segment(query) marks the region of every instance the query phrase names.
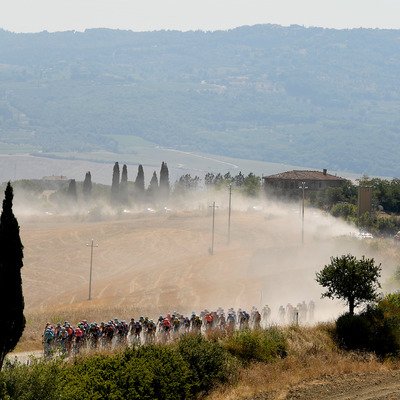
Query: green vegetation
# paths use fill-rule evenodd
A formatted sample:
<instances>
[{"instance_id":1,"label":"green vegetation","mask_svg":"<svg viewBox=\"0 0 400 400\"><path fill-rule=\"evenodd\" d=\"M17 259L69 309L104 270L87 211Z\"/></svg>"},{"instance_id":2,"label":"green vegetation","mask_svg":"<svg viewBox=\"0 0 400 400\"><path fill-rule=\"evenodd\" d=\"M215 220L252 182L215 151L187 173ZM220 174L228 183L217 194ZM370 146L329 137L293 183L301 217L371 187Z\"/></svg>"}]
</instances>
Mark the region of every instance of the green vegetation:
<instances>
[{"instance_id":1,"label":"green vegetation","mask_svg":"<svg viewBox=\"0 0 400 400\"><path fill-rule=\"evenodd\" d=\"M325 266L321 271L316 273L316 281L323 287L327 289L321 297L336 298L343 300L349 307L349 314L354 315L354 309L365 303L374 301L377 297L377 289L381 287L378 280L381 274L381 265L375 265L374 259L367 259L363 256L360 260L350 254L339 257L331 257L331 263Z\"/></svg>"},{"instance_id":2,"label":"green vegetation","mask_svg":"<svg viewBox=\"0 0 400 400\"><path fill-rule=\"evenodd\" d=\"M75 359L71 362L60 360L46 362L34 360L28 366L10 362L6 363L4 369L0 374L0 398L24 400L43 399L80 399L84 398L97 399L183 399L196 398L199 394L207 392L225 382L235 382L237 378L237 369L240 361L247 360L249 355L242 343L237 345L242 348L241 352L233 349L233 344L238 342L237 338L224 337L208 340L200 335L185 335L177 343L168 346L152 345L130 348L111 354L99 354ZM285 355L286 343L282 332L278 332L277 327L272 330L247 332L242 335L248 342L257 343L257 351L250 357L265 362L272 362Z\"/></svg>"},{"instance_id":3,"label":"green vegetation","mask_svg":"<svg viewBox=\"0 0 400 400\"><path fill-rule=\"evenodd\" d=\"M93 29L82 32L16 34L0 30L0 53L2 57L0 68L0 129L2 140L8 147L8 152L39 151L43 154L68 154L101 151L134 153L136 146L157 145L175 149L296 165L306 165L383 176L400 176L400 169L397 165L400 99L400 57L398 51L398 31L365 29L339 30L294 26L258 25L217 32L184 32L168 31L140 33L102 29Z\"/></svg>"},{"instance_id":4,"label":"green vegetation","mask_svg":"<svg viewBox=\"0 0 400 400\"><path fill-rule=\"evenodd\" d=\"M398 357L400 349L400 294L396 293L394 294L389 294L378 302L371 304L358 315L352 315L349 313L340 316L336 322L336 326L333 332L335 339L340 346L347 350L359 350L373 352L382 358L393 357Z\"/></svg>"}]
</instances>

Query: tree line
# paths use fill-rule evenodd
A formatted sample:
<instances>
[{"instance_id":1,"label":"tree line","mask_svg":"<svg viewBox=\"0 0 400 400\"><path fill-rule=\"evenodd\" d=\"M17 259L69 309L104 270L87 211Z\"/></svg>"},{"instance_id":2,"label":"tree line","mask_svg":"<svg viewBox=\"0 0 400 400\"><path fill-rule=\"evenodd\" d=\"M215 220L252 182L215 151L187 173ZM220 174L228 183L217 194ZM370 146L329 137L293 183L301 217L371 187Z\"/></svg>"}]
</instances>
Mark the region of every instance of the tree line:
<instances>
[{"instance_id":1,"label":"tree line","mask_svg":"<svg viewBox=\"0 0 400 400\"><path fill-rule=\"evenodd\" d=\"M110 204L115 207L122 206L128 206L134 204L144 204L155 205L161 203L167 203L171 197L179 197L189 192L205 187L207 189L213 188L218 190L231 186L242 192L246 196L254 197L259 195L261 187L261 178L251 172L246 176L240 172L234 177L229 171L226 174L207 172L204 177L204 186L203 185L203 180L197 175L193 177L188 173L181 176L171 185L169 175L169 171L167 163L162 161L159 173L154 171L147 187L146 186L143 165L139 163L135 181L128 181L128 166L124 164L121 171L119 162L115 162L113 166L110 193ZM52 199L58 201L66 200L71 204L77 203L79 197L78 192L78 185L75 179L70 179L67 187L62 188ZM94 185L91 179L91 172L87 171L82 185L81 192L84 201L89 200L95 196L93 192Z\"/></svg>"},{"instance_id":2,"label":"tree line","mask_svg":"<svg viewBox=\"0 0 400 400\"><path fill-rule=\"evenodd\" d=\"M400 179L396 178L391 179L371 178L365 175L358 179L355 184L350 180L346 180L340 187L334 188L327 188L323 190L311 191L308 195L309 204L316 207L324 210L336 217L340 217L353 224L363 230L371 231L372 233L386 236L394 234L400 230ZM372 187L372 212L358 216L358 186L368 186Z\"/></svg>"}]
</instances>

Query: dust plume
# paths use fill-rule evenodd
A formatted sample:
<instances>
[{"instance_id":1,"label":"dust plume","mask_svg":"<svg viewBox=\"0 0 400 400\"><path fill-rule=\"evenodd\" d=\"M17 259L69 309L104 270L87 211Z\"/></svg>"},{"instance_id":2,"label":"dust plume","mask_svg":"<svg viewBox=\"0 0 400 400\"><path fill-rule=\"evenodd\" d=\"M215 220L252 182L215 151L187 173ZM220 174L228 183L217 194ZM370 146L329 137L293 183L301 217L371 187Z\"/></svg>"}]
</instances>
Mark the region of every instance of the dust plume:
<instances>
[{"instance_id":1,"label":"dust plume","mask_svg":"<svg viewBox=\"0 0 400 400\"><path fill-rule=\"evenodd\" d=\"M19 192L15 199L15 212L20 224L24 251L23 286L27 310L37 310L69 305L98 308L133 307L153 316L177 310L182 313L198 312L204 308L215 309L220 306L226 310L231 307L249 310L253 305L261 309L266 303L272 308L272 316L276 321L278 306L313 300L316 305L316 320L330 320L347 309L340 302L320 299L322 288L315 282L315 273L330 262L330 257L351 253L357 257L372 257L383 266L382 283L389 282L396 264L397 250L392 243L378 240L362 241L355 238L355 227L315 209L306 207L303 226L299 203L285 203L262 196L250 199L233 190L230 209L228 189L216 190L198 190L148 207L143 205L114 208L105 202L61 210L46 212L46 201L42 198L37 204ZM92 262L92 300L88 301L89 271ZM97 246L93 251L92 259L88 245L92 238ZM304 227L304 244L301 238Z\"/></svg>"}]
</instances>

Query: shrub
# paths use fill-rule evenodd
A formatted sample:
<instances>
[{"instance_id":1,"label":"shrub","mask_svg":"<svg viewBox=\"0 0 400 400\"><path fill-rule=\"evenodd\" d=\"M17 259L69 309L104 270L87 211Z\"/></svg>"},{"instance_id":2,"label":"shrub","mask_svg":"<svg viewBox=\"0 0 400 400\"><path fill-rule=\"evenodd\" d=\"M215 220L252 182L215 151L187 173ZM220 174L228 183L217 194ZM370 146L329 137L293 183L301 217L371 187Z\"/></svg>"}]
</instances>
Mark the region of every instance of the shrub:
<instances>
[{"instance_id":1,"label":"shrub","mask_svg":"<svg viewBox=\"0 0 400 400\"><path fill-rule=\"evenodd\" d=\"M246 364L252 360L267 362L272 362L279 358L286 356L286 341L283 332L279 329L275 327L264 330L254 330L246 329L242 331L237 331L225 342L225 346L230 353L238 358Z\"/></svg>"},{"instance_id":2,"label":"shrub","mask_svg":"<svg viewBox=\"0 0 400 400\"><path fill-rule=\"evenodd\" d=\"M228 354L220 343L216 341L211 341L207 340L200 334L196 335L184 335L178 342L177 348L182 357L188 364L192 375L191 379L192 385L191 391L193 395L198 391L207 392L216 384L227 381L232 375L235 367L234 360L230 359Z\"/></svg>"},{"instance_id":3,"label":"shrub","mask_svg":"<svg viewBox=\"0 0 400 400\"><path fill-rule=\"evenodd\" d=\"M21 364L17 362L6 362L3 369L0 373L0 394L2 399L35 400L37 399L50 400L57 398L60 382L59 373L62 367L61 360L48 363L32 358L29 366Z\"/></svg>"},{"instance_id":4,"label":"shrub","mask_svg":"<svg viewBox=\"0 0 400 400\"><path fill-rule=\"evenodd\" d=\"M382 306L373 305L369 307L359 315L355 315L345 314L339 317L336 323L335 336L339 346L348 350L361 350L370 351L375 353L382 358L392 355L396 355L399 351L400 347L400 339L399 320L386 312Z\"/></svg>"},{"instance_id":5,"label":"shrub","mask_svg":"<svg viewBox=\"0 0 400 400\"><path fill-rule=\"evenodd\" d=\"M73 398L108 399L112 400L127 399L185 399L191 388L189 380L190 371L185 361L176 351L167 347L159 346L144 346L137 349L128 348L123 353L112 356L97 355L83 360L76 361L72 367L64 369L63 399Z\"/></svg>"}]
</instances>

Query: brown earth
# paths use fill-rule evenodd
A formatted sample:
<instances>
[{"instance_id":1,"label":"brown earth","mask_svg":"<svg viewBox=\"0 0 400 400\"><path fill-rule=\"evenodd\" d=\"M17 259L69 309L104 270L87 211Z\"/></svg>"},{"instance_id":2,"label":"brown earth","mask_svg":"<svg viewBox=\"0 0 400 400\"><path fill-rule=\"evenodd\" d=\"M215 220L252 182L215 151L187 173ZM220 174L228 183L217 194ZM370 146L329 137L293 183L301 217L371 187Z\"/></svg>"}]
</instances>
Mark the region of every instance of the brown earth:
<instances>
[{"instance_id":1,"label":"brown earth","mask_svg":"<svg viewBox=\"0 0 400 400\"><path fill-rule=\"evenodd\" d=\"M247 398L247 400L269 400L273 399L288 400L321 400L325 399L336 400L395 400L400 399L400 371L391 371L389 372L381 372L361 374L352 374L337 376L326 376L304 381L292 388L288 390L277 393L264 393L251 398Z\"/></svg>"}]
</instances>

